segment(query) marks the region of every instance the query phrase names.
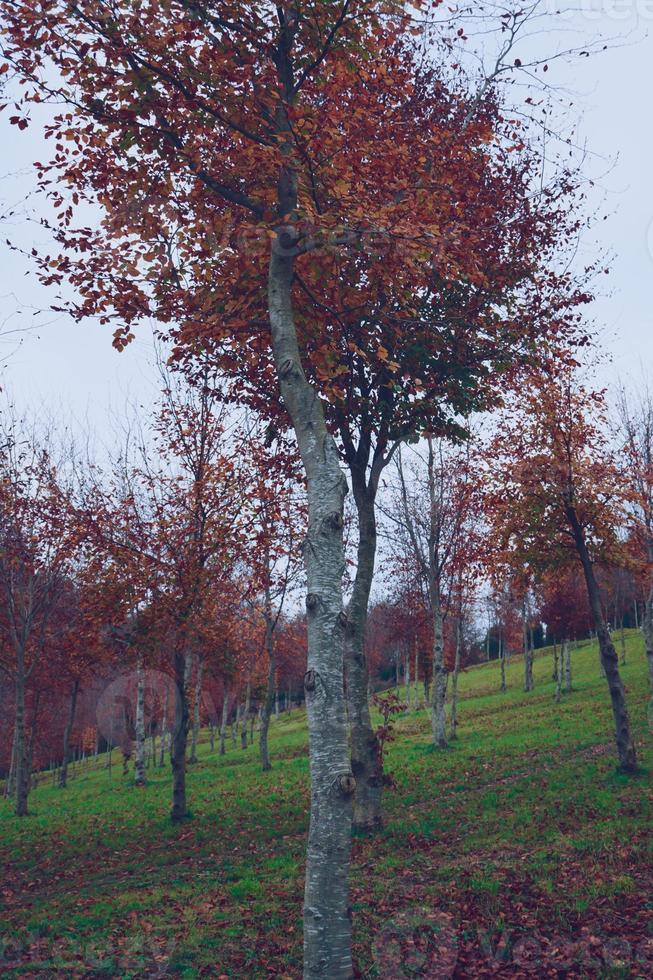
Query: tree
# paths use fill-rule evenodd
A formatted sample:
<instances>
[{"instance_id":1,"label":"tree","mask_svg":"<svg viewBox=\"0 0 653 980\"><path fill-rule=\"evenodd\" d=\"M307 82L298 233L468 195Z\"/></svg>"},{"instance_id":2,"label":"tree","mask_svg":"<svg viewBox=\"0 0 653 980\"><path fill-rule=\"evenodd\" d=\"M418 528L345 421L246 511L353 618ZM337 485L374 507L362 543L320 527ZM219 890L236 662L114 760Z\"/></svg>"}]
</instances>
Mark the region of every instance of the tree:
<instances>
[{"instance_id":1,"label":"tree","mask_svg":"<svg viewBox=\"0 0 653 980\"><path fill-rule=\"evenodd\" d=\"M627 486L632 519L633 543L640 559L639 563L644 584L644 613L642 622L648 666L651 701L653 705L653 393L646 387L639 399L631 400L622 391L618 410L623 446L620 471Z\"/></svg>"},{"instance_id":2,"label":"tree","mask_svg":"<svg viewBox=\"0 0 653 980\"><path fill-rule=\"evenodd\" d=\"M31 775L31 750L26 738L25 706L26 686L36 671L48 645L54 615L63 595L77 541L66 494L47 448L40 445L34 432L22 431L18 420L9 413L2 419L0 467L0 667L14 682L15 714L13 753L15 779L16 811L19 816L26 816Z\"/></svg>"},{"instance_id":3,"label":"tree","mask_svg":"<svg viewBox=\"0 0 653 980\"><path fill-rule=\"evenodd\" d=\"M437 264L448 281L464 280L472 291L484 285L485 273L468 262L481 209L465 194L465 180L490 156L492 99L477 99L461 113L470 122L446 158L451 165L444 185L432 175L433 163L443 158L443 143L431 117L440 86L427 90L423 48L411 39L411 16L400 5L347 0L338 5L314 1L272 9L252 2L199 4L178 0L168 5L120 3L110 10L96 0L73 5L57 0L38 13L24 0L5 4L11 59L37 97L63 98L70 108L52 123L59 159L41 169L46 186L55 174L74 189L58 230L65 254L45 262L47 281L71 280L83 296L76 313L120 318L115 343L119 348L131 339L133 322L150 313L162 323L180 322L184 345L196 346L213 334L264 383L274 374L294 430L307 480L309 523L306 557L309 655L306 686L310 736L312 800L306 880L305 975L350 976L351 966L347 879L353 779L349 763L342 678L342 644L347 625L342 599L344 475L325 417L323 384L311 382L311 356L298 332L297 298L303 274L330 279L330 254L353 250L381 228L389 230L389 249L375 262L403 286L408 318ZM83 195L98 199L106 215L100 230L74 227L75 206ZM464 212L472 216L464 233L443 234L449 218ZM260 295L268 295L263 313L270 332L260 332ZM314 366L329 365L330 344L320 345L324 353ZM404 131L412 118L412 143L407 147ZM494 213L485 227L502 225ZM60 71L63 84L49 82Z\"/></svg>"},{"instance_id":4,"label":"tree","mask_svg":"<svg viewBox=\"0 0 653 980\"><path fill-rule=\"evenodd\" d=\"M583 389L569 369L558 376L533 375L531 387L509 406L499 434L491 442L488 456L492 479L487 504L504 551L510 551L524 565L563 568L576 561L582 568L590 609L599 644L601 661L608 683L615 726L615 736L620 769L628 773L636 770L636 757L618 660L603 610L595 566L601 562L618 564L622 557L618 531L625 515L622 483L611 456L605 433L605 411L601 394Z\"/></svg>"},{"instance_id":5,"label":"tree","mask_svg":"<svg viewBox=\"0 0 653 980\"><path fill-rule=\"evenodd\" d=\"M431 713L433 744L441 748L446 747L446 699L448 672L445 660L444 622L456 590L456 555L463 552L466 524L473 493L473 484L470 467L469 444L455 449L429 435L426 439L425 457L415 450L410 484L401 452L397 454L398 499L393 510L386 512L400 533L401 552L410 563L421 583L432 624L433 687Z\"/></svg>"}]
</instances>

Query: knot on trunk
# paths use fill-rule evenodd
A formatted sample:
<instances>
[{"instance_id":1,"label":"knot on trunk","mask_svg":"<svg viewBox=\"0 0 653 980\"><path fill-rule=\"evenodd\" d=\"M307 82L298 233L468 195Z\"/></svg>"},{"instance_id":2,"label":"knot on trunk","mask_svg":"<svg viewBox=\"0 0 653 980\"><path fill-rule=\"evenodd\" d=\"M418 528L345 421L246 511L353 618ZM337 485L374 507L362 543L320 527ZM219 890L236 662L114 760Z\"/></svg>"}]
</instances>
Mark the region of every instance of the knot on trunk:
<instances>
[{"instance_id":1,"label":"knot on trunk","mask_svg":"<svg viewBox=\"0 0 653 980\"><path fill-rule=\"evenodd\" d=\"M318 675L315 670L309 669L304 676L304 687L306 692L310 693L316 690Z\"/></svg>"},{"instance_id":2,"label":"knot on trunk","mask_svg":"<svg viewBox=\"0 0 653 980\"><path fill-rule=\"evenodd\" d=\"M316 593L308 593L306 597L306 607L309 612L315 612L320 602L320 596Z\"/></svg>"},{"instance_id":3,"label":"knot on trunk","mask_svg":"<svg viewBox=\"0 0 653 980\"><path fill-rule=\"evenodd\" d=\"M344 525L343 515L339 511L334 511L326 516L323 521L323 526L329 530L341 530Z\"/></svg>"},{"instance_id":4,"label":"knot on trunk","mask_svg":"<svg viewBox=\"0 0 653 980\"><path fill-rule=\"evenodd\" d=\"M293 373L295 368L295 363L293 359L289 358L280 364L279 372L279 376L281 380L285 380L289 378Z\"/></svg>"},{"instance_id":5,"label":"knot on trunk","mask_svg":"<svg viewBox=\"0 0 653 980\"><path fill-rule=\"evenodd\" d=\"M334 781L338 790L343 797L348 798L354 794L356 786L356 779L351 771L348 772L340 773Z\"/></svg>"},{"instance_id":6,"label":"knot on trunk","mask_svg":"<svg viewBox=\"0 0 653 980\"><path fill-rule=\"evenodd\" d=\"M337 623L340 628L344 630L346 629L349 621L346 613L343 609L337 616Z\"/></svg>"}]
</instances>

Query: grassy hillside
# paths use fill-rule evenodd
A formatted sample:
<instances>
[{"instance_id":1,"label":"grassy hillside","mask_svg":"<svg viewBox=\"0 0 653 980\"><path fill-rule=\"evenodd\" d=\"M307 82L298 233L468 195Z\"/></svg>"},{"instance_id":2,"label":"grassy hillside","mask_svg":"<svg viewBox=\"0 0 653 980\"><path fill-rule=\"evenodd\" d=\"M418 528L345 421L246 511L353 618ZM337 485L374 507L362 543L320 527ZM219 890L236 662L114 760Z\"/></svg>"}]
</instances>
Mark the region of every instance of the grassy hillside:
<instances>
[{"instance_id":1,"label":"grassy hillside","mask_svg":"<svg viewBox=\"0 0 653 980\"><path fill-rule=\"evenodd\" d=\"M400 719L388 764L398 783L387 799L387 827L380 838L354 840L352 894L356 967L363 977L653 976L653 935L650 856L652 738L647 719L646 674L641 636L629 633L627 665L622 669L643 773L630 780L616 775L607 687L600 674L595 646L574 651L574 692L554 704L550 651L535 660L535 691L522 693L522 661L515 657L508 670L509 691L501 695L496 664L472 668L460 679L459 740L444 753L429 748L429 718L424 710ZM260 773L256 747L232 748L223 759L202 743L199 763L189 769L189 794L194 820L174 829L168 822L170 777L167 770L148 770L149 786L138 791L119 769L78 772L65 792L43 784L31 796L32 816L18 823L6 801L0 801L0 859L4 872L0 889L0 974L4 976L73 977L299 977L301 960L301 896L308 795L305 717L299 711L272 724L273 771Z\"/></svg>"}]
</instances>

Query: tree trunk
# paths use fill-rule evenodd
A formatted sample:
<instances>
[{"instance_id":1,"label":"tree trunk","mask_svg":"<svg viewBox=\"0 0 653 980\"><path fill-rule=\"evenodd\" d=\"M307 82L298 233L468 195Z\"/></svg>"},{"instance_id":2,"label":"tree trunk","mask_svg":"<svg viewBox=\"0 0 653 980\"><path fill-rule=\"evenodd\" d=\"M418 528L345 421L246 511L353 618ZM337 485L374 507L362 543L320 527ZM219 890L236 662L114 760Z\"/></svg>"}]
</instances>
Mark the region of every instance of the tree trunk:
<instances>
[{"instance_id":1,"label":"tree trunk","mask_svg":"<svg viewBox=\"0 0 653 980\"><path fill-rule=\"evenodd\" d=\"M219 752L220 756L225 755L225 750L229 703L229 689L225 683L223 691L223 699L220 732Z\"/></svg>"},{"instance_id":2,"label":"tree trunk","mask_svg":"<svg viewBox=\"0 0 653 980\"><path fill-rule=\"evenodd\" d=\"M447 747L446 724L446 707L447 675L444 658L444 647L443 620L441 608L439 585L436 583L432 590L432 596L431 600L434 624L433 645L433 690L431 719L433 744L437 747L442 748Z\"/></svg>"},{"instance_id":3,"label":"tree trunk","mask_svg":"<svg viewBox=\"0 0 653 980\"><path fill-rule=\"evenodd\" d=\"M246 696L244 708L241 720L241 748L246 749L248 744L247 735L247 725L250 712L251 694L251 686L249 678L246 687Z\"/></svg>"},{"instance_id":4,"label":"tree trunk","mask_svg":"<svg viewBox=\"0 0 653 980\"><path fill-rule=\"evenodd\" d=\"M344 644L345 665L347 680L347 703L350 727L351 765L356 784L353 809L353 826L365 833L375 832L383 826L383 773L378 741L371 720L368 695L369 676L365 648L365 637L370 593L373 579L377 542L376 516L374 506L374 493L366 484L365 474L352 467L352 483L358 518L359 533L356 574L350 601L348 605Z\"/></svg>"},{"instance_id":5,"label":"tree trunk","mask_svg":"<svg viewBox=\"0 0 653 980\"><path fill-rule=\"evenodd\" d=\"M460 667L461 651L461 623L459 617L456 623L456 641L454 667L452 676L451 699L450 728L450 739L454 741L457 737L457 692L458 676Z\"/></svg>"},{"instance_id":6,"label":"tree trunk","mask_svg":"<svg viewBox=\"0 0 653 980\"><path fill-rule=\"evenodd\" d=\"M499 649L500 671L500 690L502 693L507 691L506 678L506 664L505 645L503 635L500 633L499 640Z\"/></svg>"},{"instance_id":7,"label":"tree trunk","mask_svg":"<svg viewBox=\"0 0 653 980\"><path fill-rule=\"evenodd\" d=\"M562 648L560 657L556 656L555 667L555 679L556 683L554 699L556 703L560 703L561 699L562 685L562 679L563 667L562 663L563 659L562 654Z\"/></svg>"},{"instance_id":8,"label":"tree trunk","mask_svg":"<svg viewBox=\"0 0 653 980\"><path fill-rule=\"evenodd\" d=\"M139 656L137 664L137 691L135 721L135 747L134 780L136 787L144 787L146 782L145 769L145 751L146 747L145 724L145 679L142 658Z\"/></svg>"},{"instance_id":9,"label":"tree trunk","mask_svg":"<svg viewBox=\"0 0 653 980\"><path fill-rule=\"evenodd\" d=\"M168 683L166 682L162 712L161 731L160 740L159 759L158 764L160 769L164 766L166 745L167 744L168 726L169 687Z\"/></svg>"},{"instance_id":10,"label":"tree trunk","mask_svg":"<svg viewBox=\"0 0 653 980\"><path fill-rule=\"evenodd\" d=\"M305 678L311 785L311 805L304 898L304 980L349 980L353 973L351 953L351 917L348 894L351 835L352 796L355 784L350 765L343 680L343 639L345 620L342 600L344 499L348 486L340 469L338 449L327 430L321 400L304 375L293 317L291 291L293 276L292 239L285 228L279 227L271 248L268 297L274 356L283 401L291 417L306 475L308 502L308 529L304 549L307 582L308 668ZM282 166L278 184L279 210L283 220L295 207L297 188L291 171ZM280 131L288 134L291 128L284 111L280 110Z\"/></svg>"},{"instance_id":11,"label":"tree trunk","mask_svg":"<svg viewBox=\"0 0 653 980\"><path fill-rule=\"evenodd\" d=\"M14 723L13 739L12 742L12 748L10 760L10 767L4 793L6 799L15 798L16 772L16 744L17 742L16 727Z\"/></svg>"},{"instance_id":12,"label":"tree trunk","mask_svg":"<svg viewBox=\"0 0 653 980\"><path fill-rule=\"evenodd\" d=\"M202 683L203 667L203 658L198 656L194 693L193 720L191 740L191 746L190 763L197 763L197 747L200 728L201 712Z\"/></svg>"},{"instance_id":13,"label":"tree trunk","mask_svg":"<svg viewBox=\"0 0 653 980\"><path fill-rule=\"evenodd\" d=\"M570 526L574 535L577 550L583 569L594 624L599 644L601 663L608 683L615 726L615 736L620 769L624 772L635 772L637 768L636 752L632 739L623 683L619 671L617 654L606 623L601 603L600 592L587 546L584 531L572 506L567 506L566 511Z\"/></svg>"},{"instance_id":14,"label":"tree trunk","mask_svg":"<svg viewBox=\"0 0 653 980\"><path fill-rule=\"evenodd\" d=\"M27 749L25 737L25 688L24 661L22 657L18 659L15 683L15 740L16 750L15 783L16 814L20 817L27 816L27 803L29 791L30 774L27 770Z\"/></svg>"},{"instance_id":15,"label":"tree trunk","mask_svg":"<svg viewBox=\"0 0 653 980\"><path fill-rule=\"evenodd\" d=\"M644 637L647 662L650 698L649 707L649 721L653 725L653 580L644 604L642 626ZM653 551L653 544L650 549Z\"/></svg>"},{"instance_id":16,"label":"tree trunk","mask_svg":"<svg viewBox=\"0 0 653 980\"><path fill-rule=\"evenodd\" d=\"M571 645L569 640L567 637L564 642L562 654L564 674L564 686L565 692L570 693L572 690L572 673L571 650Z\"/></svg>"},{"instance_id":17,"label":"tree trunk","mask_svg":"<svg viewBox=\"0 0 653 980\"><path fill-rule=\"evenodd\" d=\"M524 691L529 693L533 688L533 660L528 625L526 601L524 601L523 608L523 632L524 654Z\"/></svg>"},{"instance_id":18,"label":"tree trunk","mask_svg":"<svg viewBox=\"0 0 653 980\"><path fill-rule=\"evenodd\" d=\"M187 817L186 791L185 779L186 773L186 749L189 724L189 710L186 680L187 680L189 655L176 651L174 657L175 703L175 721L171 739L171 763L173 778L171 821L177 822Z\"/></svg>"},{"instance_id":19,"label":"tree trunk","mask_svg":"<svg viewBox=\"0 0 653 980\"><path fill-rule=\"evenodd\" d=\"M626 665L626 646L624 624L624 619L622 615L620 622L620 633L621 655L621 665Z\"/></svg>"},{"instance_id":20,"label":"tree trunk","mask_svg":"<svg viewBox=\"0 0 653 980\"><path fill-rule=\"evenodd\" d=\"M75 677L71 694L68 719L64 730L63 745L63 753L62 762L59 773L59 787L64 789L67 785L67 776L69 757L69 751L70 739L74 724L79 685L79 679Z\"/></svg>"},{"instance_id":21,"label":"tree trunk","mask_svg":"<svg viewBox=\"0 0 653 980\"><path fill-rule=\"evenodd\" d=\"M552 680L556 681L558 676L558 649L556 641L554 637L553 645L553 649L554 661L553 667Z\"/></svg>"},{"instance_id":22,"label":"tree trunk","mask_svg":"<svg viewBox=\"0 0 653 980\"><path fill-rule=\"evenodd\" d=\"M419 710L419 646L417 636L414 641L414 698L415 710Z\"/></svg>"},{"instance_id":23,"label":"tree trunk","mask_svg":"<svg viewBox=\"0 0 653 980\"><path fill-rule=\"evenodd\" d=\"M272 614L269 588L267 587L265 601L265 644L268 660L268 668L266 694L262 707L259 740L259 746L261 766L263 771L268 771L272 768L269 756L268 743L268 735L270 719L273 708L278 713L278 687L276 681L276 668Z\"/></svg>"}]
</instances>

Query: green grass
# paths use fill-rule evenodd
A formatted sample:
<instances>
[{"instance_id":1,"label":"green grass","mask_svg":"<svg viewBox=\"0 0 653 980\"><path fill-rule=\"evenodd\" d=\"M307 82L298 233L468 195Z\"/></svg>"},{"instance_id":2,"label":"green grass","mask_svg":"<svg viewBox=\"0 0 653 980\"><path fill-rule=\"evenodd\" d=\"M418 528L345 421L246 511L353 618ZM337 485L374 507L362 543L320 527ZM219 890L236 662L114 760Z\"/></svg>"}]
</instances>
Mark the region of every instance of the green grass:
<instances>
[{"instance_id":1,"label":"green grass","mask_svg":"<svg viewBox=\"0 0 653 980\"><path fill-rule=\"evenodd\" d=\"M628 632L627 663L622 669L642 771L630 779L616 774L608 693L595 648L587 644L573 653L574 691L555 704L550 650L535 659L535 691L522 692L522 659L514 658L507 671L509 691L500 694L497 664L470 669L460 677L459 737L447 751L431 751L426 710L400 717L387 763L398 785L387 797L387 825L380 837L354 840L352 882L355 963L358 976L391 978L448 974L429 971L446 946L411 939L415 923L433 936L446 935L458 964L456 976L653 976L650 804L653 751L647 716L646 672L641 636ZM305 715L298 711L271 724L272 772L260 773L256 747L232 748L223 759L203 741L198 764L189 767L188 792L193 819L176 828L168 822L170 779L168 770L149 769L145 791L121 776L120 767L75 770L68 790L60 791L45 781L30 796L31 816L18 822L7 801L0 801L0 975L10 977L299 977L301 973L301 916L304 851L309 799ZM403 963L396 961L399 932L403 938Z\"/></svg>"}]
</instances>

